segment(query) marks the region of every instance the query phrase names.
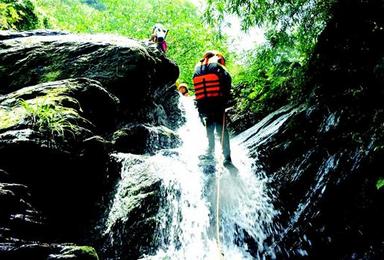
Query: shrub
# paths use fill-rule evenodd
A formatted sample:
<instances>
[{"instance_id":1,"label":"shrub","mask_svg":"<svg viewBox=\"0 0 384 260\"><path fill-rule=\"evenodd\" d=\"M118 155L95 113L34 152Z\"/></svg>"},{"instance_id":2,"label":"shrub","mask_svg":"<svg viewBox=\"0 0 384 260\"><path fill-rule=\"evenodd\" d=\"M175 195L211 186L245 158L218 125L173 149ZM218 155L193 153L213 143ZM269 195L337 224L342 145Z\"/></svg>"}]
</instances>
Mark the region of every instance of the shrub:
<instances>
[{"instance_id":1,"label":"shrub","mask_svg":"<svg viewBox=\"0 0 384 260\"><path fill-rule=\"evenodd\" d=\"M20 30L28 30L37 28L39 25L39 20L37 15L35 11L35 8L33 4L30 0L0 0L0 29L3 30L11 29Z\"/></svg>"},{"instance_id":2,"label":"shrub","mask_svg":"<svg viewBox=\"0 0 384 260\"><path fill-rule=\"evenodd\" d=\"M69 133L74 139L82 130L78 124L83 123L91 125L89 121L80 116L74 108L65 107L58 104L65 99L70 102L77 103L76 99L65 96L61 96L47 95L46 96L40 97L30 100L20 100L19 103L21 107L25 110L25 119L33 128L42 133L45 134L50 138L64 138Z\"/></svg>"}]
</instances>

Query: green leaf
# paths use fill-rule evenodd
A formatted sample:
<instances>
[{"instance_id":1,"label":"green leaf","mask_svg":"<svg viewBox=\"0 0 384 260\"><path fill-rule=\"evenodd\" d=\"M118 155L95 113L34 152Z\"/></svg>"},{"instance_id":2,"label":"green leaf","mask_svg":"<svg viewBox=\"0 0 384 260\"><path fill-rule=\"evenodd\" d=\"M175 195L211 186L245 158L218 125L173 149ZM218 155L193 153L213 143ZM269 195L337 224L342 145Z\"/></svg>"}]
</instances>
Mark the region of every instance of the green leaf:
<instances>
[{"instance_id":1,"label":"green leaf","mask_svg":"<svg viewBox=\"0 0 384 260\"><path fill-rule=\"evenodd\" d=\"M384 178L381 177L377 180L376 185L377 190L382 189L384 186Z\"/></svg>"},{"instance_id":2,"label":"green leaf","mask_svg":"<svg viewBox=\"0 0 384 260\"><path fill-rule=\"evenodd\" d=\"M167 38L168 48L167 57L175 61L180 69L179 81L191 85L193 71L195 64L201 57L206 50L213 49L217 49L225 54L227 60L231 60L227 47L226 39L219 37L219 27L216 25L208 25L202 22L203 18L200 10L188 0L101 0L105 9L96 9L92 6L84 3L88 1L81 1L69 0L65 1L51 0L33 0L36 4L37 9L51 17L52 27L59 29L63 29L71 32L110 33L118 34L141 40L148 40L151 34L152 26L156 23L163 23L169 30ZM47 74L44 79L48 80L57 76L56 74ZM220 8L223 9L225 5L220 3Z\"/></svg>"}]
</instances>

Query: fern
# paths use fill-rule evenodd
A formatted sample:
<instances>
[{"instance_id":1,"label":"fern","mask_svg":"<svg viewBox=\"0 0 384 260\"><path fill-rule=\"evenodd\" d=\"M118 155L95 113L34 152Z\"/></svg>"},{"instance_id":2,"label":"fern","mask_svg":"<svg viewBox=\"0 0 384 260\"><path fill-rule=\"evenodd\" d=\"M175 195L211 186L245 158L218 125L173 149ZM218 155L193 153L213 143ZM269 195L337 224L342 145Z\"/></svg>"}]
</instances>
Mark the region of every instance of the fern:
<instances>
[{"instance_id":1,"label":"fern","mask_svg":"<svg viewBox=\"0 0 384 260\"><path fill-rule=\"evenodd\" d=\"M65 138L68 133L74 139L81 133L81 129L78 124L84 123L82 124L92 125L92 123L79 115L75 109L61 106L59 104L63 99L69 100L74 103L79 103L73 98L58 96L47 95L45 96L36 98L28 101L20 99L19 102L20 106L25 110L26 114L25 119L31 124L33 128L42 133L46 134L48 138Z\"/></svg>"}]
</instances>

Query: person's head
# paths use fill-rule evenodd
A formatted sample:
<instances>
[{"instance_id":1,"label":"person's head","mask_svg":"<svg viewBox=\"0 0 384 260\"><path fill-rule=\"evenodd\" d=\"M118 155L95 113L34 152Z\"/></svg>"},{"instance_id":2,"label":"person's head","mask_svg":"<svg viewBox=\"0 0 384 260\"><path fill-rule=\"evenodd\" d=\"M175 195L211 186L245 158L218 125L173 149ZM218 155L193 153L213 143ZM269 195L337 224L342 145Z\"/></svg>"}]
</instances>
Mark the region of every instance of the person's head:
<instances>
[{"instance_id":1,"label":"person's head","mask_svg":"<svg viewBox=\"0 0 384 260\"><path fill-rule=\"evenodd\" d=\"M167 36L168 30L161 24L158 23L153 26L152 35L155 36L158 42L163 42Z\"/></svg>"},{"instance_id":2,"label":"person's head","mask_svg":"<svg viewBox=\"0 0 384 260\"><path fill-rule=\"evenodd\" d=\"M181 83L180 85L179 83L178 89L181 94L185 96L186 95L188 95L188 88L187 84L183 83Z\"/></svg>"},{"instance_id":3,"label":"person's head","mask_svg":"<svg viewBox=\"0 0 384 260\"><path fill-rule=\"evenodd\" d=\"M211 51L206 51L203 56L203 57L200 61L200 62L209 63L218 63L224 66L225 66L225 59L223 55L223 54L218 51L214 50L209 50Z\"/></svg>"}]
</instances>

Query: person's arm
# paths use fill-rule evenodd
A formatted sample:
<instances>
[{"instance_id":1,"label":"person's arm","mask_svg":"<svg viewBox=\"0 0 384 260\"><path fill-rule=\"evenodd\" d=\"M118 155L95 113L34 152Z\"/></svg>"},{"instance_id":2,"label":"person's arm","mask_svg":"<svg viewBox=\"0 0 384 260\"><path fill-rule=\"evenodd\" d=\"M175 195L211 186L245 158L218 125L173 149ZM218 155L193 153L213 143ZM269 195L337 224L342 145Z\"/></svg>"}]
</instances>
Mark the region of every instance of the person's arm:
<instances>
[{"instance_id":1,"label":"person's arm","mask_svg":"<svg viewBox=\"0 0 384 260\"><path fill-rule=\"evenodd\" d=\"M229 73L224 68L221 77L221 82L223 89L223 93L227 102L231 100L232 99L231 96L232 79Z\"/></svg>"}]
</instances>

